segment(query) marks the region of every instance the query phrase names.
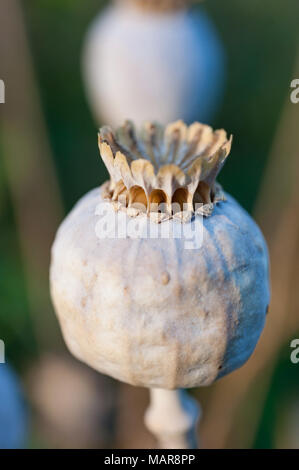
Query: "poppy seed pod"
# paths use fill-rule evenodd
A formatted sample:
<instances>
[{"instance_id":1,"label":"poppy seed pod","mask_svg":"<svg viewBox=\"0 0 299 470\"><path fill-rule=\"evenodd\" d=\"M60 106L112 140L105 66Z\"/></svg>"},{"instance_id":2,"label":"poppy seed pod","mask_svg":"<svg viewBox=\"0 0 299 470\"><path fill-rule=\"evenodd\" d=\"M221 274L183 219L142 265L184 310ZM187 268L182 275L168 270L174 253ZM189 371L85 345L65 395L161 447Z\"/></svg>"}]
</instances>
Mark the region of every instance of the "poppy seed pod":
<instances>
[{"instance_id":1,"label":"poppy seed pod","mask_svg":"<svg viewBox=\"0 0 299 470\"><path fill-rule=\"evenodd\" d=\"M147 120L159 119L164 125L180 116L189 124L194 120L209 121L217 111L221 100L226 79L226 63L223 45L212 21L206 13L200 9L192 12L182 6L187 5L186 0L121 0L102 11L94 20L87 33L83 54L83 73L90 105L95 115L96 122L107 122L114 127L127 118L130 109L130 116L138 125Z\"/></svg>"},{"instance_id":2,"label":"poppy seed pod","mask_svg":"<svg viewBox=\"0 0 299 470\"><path fill-rule=\"evenodd\" d=\"M128 122L114 133L110 128L102 128L99 137L100 152L110 174L110 181L90 192L80 200L58 230L52 252L51 275L51 294L66 342L74 355L99 371L125 382L138 386L172 389L209 385L222 376L241 366L252 354L263 328L269 299L268 258L266 245L259 229L251 218L232 197L223 192L216 182L216 178L230 151L231 141L224 131L213 131L210 127L197 123L189 127L180 121L164 128L154 123L147 123L138 135L132 124Z\"/></svg>"}]
</instances>

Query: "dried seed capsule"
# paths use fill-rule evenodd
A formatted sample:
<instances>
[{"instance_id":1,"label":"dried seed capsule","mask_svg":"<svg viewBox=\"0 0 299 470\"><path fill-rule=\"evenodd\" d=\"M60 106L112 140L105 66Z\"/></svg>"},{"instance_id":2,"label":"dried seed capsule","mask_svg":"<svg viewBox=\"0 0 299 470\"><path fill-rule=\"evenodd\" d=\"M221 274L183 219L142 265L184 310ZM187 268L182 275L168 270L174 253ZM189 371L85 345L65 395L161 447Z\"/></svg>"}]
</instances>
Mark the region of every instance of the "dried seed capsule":
<instances>
[{"instance_id":1,"label":"dried seed capsule","mask_svg":"<svg viewBox=\"0 0 299 470\"><path fill-rule=\"evenodd\" d=\"M152 124L148 124L141 139L133 133L132 124L127 124L115 134L106 128L100 132L100 150L111 177L111 181L87 194L76 206L59 229L52 251L51 278L51 294L66 342L74 355L97 370L134 385L172 389L209 385L218 378L241 366L253 352L264 325L269 298L268 257L266 245L260 231L254 222L232 197L225 193L218 200L215 179L229 152L231 142L224 131L216 132L197 123L188 128L182 123L176 123L164 129L157 125L154 134ZM196 212L189 219L175 218L167 205L177 190L177 185L182 189L193 209L195 194L210 209L206 216ZM161 223L157 225L152 219L148 204L145 212L138 211L129 215L127 209L137 198L147 204L153 191L163 191L166 197L166 210L154 213ZM115 211L115 195L119 190L123 196L122 210ZM142 198L138 191L131 194L130 190L137 186L143 188ZM195 143L190 136L194 137L200 128L200 134ZM105 212L100 212L101 204L105 204Z\"/></svg>"}]
</instances>

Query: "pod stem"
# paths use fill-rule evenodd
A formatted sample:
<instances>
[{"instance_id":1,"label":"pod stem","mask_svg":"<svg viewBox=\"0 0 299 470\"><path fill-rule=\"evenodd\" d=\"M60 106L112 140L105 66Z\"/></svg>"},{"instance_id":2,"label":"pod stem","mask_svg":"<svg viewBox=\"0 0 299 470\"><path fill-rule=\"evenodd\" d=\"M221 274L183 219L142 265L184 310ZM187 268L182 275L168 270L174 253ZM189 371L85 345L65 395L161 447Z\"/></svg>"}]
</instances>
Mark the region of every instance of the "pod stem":
<instances>
[{"instance_id":1,"label":"pod stem","mask_svg":"<svg viewBox=\"0 0 299 470\"><path fill-rule=\"evenodd\" d=\"M198 403L184 390L175 390L173 391L161 389L150 389L150 404L145 414L145 424L148 429L156 438L161 449L193 449L197 448L197 427L201 414L201 409Z\"/></svg>"}]
</instances>

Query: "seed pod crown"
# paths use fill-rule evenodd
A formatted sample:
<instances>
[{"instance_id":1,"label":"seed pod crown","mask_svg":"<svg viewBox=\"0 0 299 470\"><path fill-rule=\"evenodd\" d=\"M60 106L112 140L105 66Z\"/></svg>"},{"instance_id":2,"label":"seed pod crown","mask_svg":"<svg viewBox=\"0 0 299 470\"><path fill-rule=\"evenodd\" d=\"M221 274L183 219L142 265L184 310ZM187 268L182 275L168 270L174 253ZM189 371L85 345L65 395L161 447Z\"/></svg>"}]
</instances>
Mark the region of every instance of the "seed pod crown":
<instances>
[{"instance_id":1,"label":"seed pod crown","mask_svg":"<svg viewBox=\"0 0 299 470\"><path fill-rule=\"evenodd\" d=\"M210 216L216 203L225 199L221 188L216 179L231 150L232 137L228 138L224 130L214 130L209 126L196 122L188 127L183 121L177 121L164 127L154 122L146 122L138 134L131 120L126 122L114 132L107 125L99 130L99 147L101 156L110 175L110 182L105 186L104 197L114 203L116 208L126 210L130 216L145 214L160 221L173 217L179 218L183 221L189 220L193 213L197 213Z\"/></svg>"}]
</instances>

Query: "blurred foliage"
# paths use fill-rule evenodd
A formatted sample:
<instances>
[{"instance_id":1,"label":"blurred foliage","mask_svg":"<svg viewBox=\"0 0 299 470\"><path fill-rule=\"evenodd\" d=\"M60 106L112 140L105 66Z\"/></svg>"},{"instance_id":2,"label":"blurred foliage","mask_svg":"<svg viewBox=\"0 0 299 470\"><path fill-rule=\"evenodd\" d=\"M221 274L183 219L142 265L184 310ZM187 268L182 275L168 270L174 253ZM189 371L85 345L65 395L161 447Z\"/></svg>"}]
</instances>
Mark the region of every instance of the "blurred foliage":
<instances>
[{"instance_id":1,"label":"blurred foliage","mask_svg":"<svg viewBox=\"0 0 299 470\"><path fill-rule=\"evenodd\" d=\"M0 238L0 256L1 260L0 265L0 339L5 339L6 355L9 359L11 363L18 367L25 364L32 356L36 351L36 344L30 319L29 312L29 307L26 295L26 288L22 264L19 249L18 237L14 227L13 211L6 184L2 159L0 159L0 219L1 223Z\"/></svg>"},{"instance_id":2,"label":"blurred foliage","mask_svg":"<svg viewBox=\"0 0 299 470\"><path fill-rule=\"evenodd\" d=\"M232 0L228 2L214 1L206 2L206 6L214 19L221 34L227 51L229 71L227 92L224 103L216 124L224 127L235 135L231 159L223 170L222 181L225 186L248 210L252 209L263 174L264 168L275 133L283 103L288 94L299 40L298 22L299 6L298 1L266 0L261 3L257 0L245 1Z\"/></svg>"},{"instance_id":3,"label":"blurred foliage","mask_svg":"<svg viewBox=\"0 0 299 470\"><path fill-rule=\"evenodd\" d=\"M40 91L54 155L57 167L63 195L68 210L80 196L103 180L104 168L98 157L96 130L85 99L81 76L81 52L85 32L91 20L99 10L99 6L105 2L95 0L88 1L76 0L62 1L42 0L31 0L24 3L31 45L40 86Z\"/></svg>"},{"instance_id":4,"label":"blurred foliage","mask_svg":"<svg viewBox=\"0 0 299 470\"><path fill-rule=\"evenodd\" d=\"M299 6L298 0L245 0L209 0L203 5L215 22L226 49L228 60L228 80L225 98L213 125L217 127L223 127L234 134L233 152L220 178L223 185L251 212L260 186L284 101L289 93L296 50L299 43L299 32L298 28ZM105 180L107 175L98 155L96 129L85 98L80 69L81 52L86 30L93 18L107 2L98 0L23 0L22 4L44 112L66 211L87 191ZM5 337L8 356L13 363L20 367L37 351L32 328L18 241L10 196L6 183L4 169L0 162L0 255L1 259L0 270L0 336ZM273 379L256 442L256 447L270 447L274 445L274 432L277 403L299 384L298 372L285 355L289 345L283 349L280 363Z\"/></svg>"},{"instance_id":5,"label":"blurred foliage","mask_svg":"<svg viewBox=\"0 0 299 470\"><path fill-rule=\"evenodd\" d=\"M294 365L290 360L290 353L292 350L290 347L291 340L299 337L299 331L294 333L293 337L283 347L280 354L280 358L269 389L266 402L261 419L259 430L256 437L255 448L266 448L270 449L275 448L277 441L277 437L281 438L283 433L287 430L291 434L293 434L293 440L297 440L297 449L299 446L298 436L299 426L298 422L296 429L285 429L279 424L282 424L282 413L289 408L292 413L291 407L295 405L299 406L299 381L298 366ZM291 422L285 422L286 427L290 427Z\"/></svg>"}]
</instances>

